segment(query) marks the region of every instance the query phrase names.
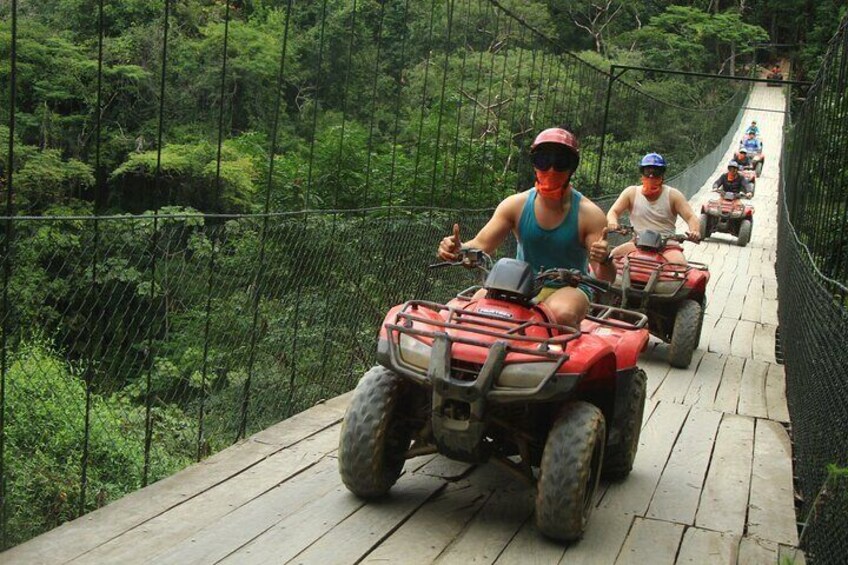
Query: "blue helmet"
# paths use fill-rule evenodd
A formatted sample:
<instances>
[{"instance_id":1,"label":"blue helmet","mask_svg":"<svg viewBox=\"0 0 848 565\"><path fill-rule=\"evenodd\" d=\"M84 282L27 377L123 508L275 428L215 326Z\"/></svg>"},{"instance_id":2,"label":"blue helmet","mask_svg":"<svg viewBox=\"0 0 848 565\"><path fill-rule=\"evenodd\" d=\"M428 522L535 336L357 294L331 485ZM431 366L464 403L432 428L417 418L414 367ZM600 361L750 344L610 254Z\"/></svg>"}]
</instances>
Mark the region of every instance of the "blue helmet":
<instances>
[{"instance_id":1,"label":"blue helmet","mask_svg":"<svg viewBox=\"0 0 848 565\"><path fill-rule=\"evenodd\" d=\"M640 163L640 171L643 167L650 166L661 168L665 169L667 165L665 160L660 154L656 153L650 153L645 155L642 159Z\"/></svg>"}]
</instances>

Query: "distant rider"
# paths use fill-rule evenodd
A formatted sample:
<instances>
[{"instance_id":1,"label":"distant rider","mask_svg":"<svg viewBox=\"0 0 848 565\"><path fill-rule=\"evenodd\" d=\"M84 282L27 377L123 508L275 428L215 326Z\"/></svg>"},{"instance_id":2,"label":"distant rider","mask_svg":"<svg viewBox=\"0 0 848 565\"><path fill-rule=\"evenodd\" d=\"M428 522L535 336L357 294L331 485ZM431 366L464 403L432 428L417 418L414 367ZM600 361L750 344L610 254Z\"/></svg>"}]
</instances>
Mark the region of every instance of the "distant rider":
<instances>
[{"instance_id":1,"label":"distant rider","mask_svg":"<svg viewBox=\"0 0 848 565\"><path fill-rule=\"evenodd\" d=\"M717 179L713 185L713 189L727 192L742 193L748 198L752 198L751 186L748 180L742 175L738 173L739 165L736 161L732 160L727 164L727 172L723 174Z\"/></svg>"},{"instance_id":2,"label":"distant rider","mask_svg":"<svg viewBox=\"0 0 848 565\"><path fill-rule=\"evenodd\" d=\"M579 143L575 135L566 128L548 128L538 135L531 146L530 158L534 168L536 180L534 188L508 197L498 205L492 217L473 239L461 243L458 224L454 225L453 234L442 239L437 254L444 260L456 260L461 248L477 248L491 255L512 231L518 241L518 259L528 262L537 273L543 268L572 268L587 274L590 260L595 277L610 281L614 279L615 270L610 261L606 224L603 212L599 207L571 186L570 181L579 163ZM552 311L558 323L576 327L587 314L590 302L594 299L592 288L584 287L559 287L552 284L541 290L536 299L545 303Z\"/></svg>"},{"instance_id":3,"label":"distant rider","mask_svg":"<svg viewBox=\"0 0 848 565\"><path fill-rule=\"evenodd\" d=\"M736 155L735 160L737 163L740 170L752 169L754 165L753 161L748 155L747 149L744 147L740 147Z\"/></svg>"},{"instance_id":4,"label":"distant rider","mask_svg":"<svg viewBox=\"0 0 848 565\"><path fill-rule=\"evenodd\" d=\"M699 238L699 219L694 213L683 194L678 190L663 184L667 164L663 157L655 152L644 156L640 162L641 184L627 187L618 198L607 215L607 224L610 231L619 229L619 218L624 212L629 212L631 224L637 233L647 230L654 230L665 236L674 234L676 230L676 220L679 215L688 224L688 236L697 242ZM687 263L680 247L675 244L670 244L663 253L667 261L682 264ZM636 249L634 242L628 242L617 247L612 253L613 257L624 255Z\"/></svg>"},{"instance_id":5,"label":"distant rider","mask_svg":"<svg viewBox=\"0 0 848 565\"><path fill-rule=\"evenodd\" d=\"M755 137L759 137L760 131L758 127L757 122L756 120L753 120L746 130L745 134L747 135L753 133Z\"/></svg>"},{"instance_id":6,"label":"distant rider","mask_svg":"<svg viewBox=\"0 0 848 565\"><path fill-rule=\"evenodd\" d=\"M745 149L749 155L757 155L761 153L763 149L763 145L761 141L755 137L755 133L750 131L749 131L745 140L743 140L742 145Z\"/></svg>"}]
</instances>

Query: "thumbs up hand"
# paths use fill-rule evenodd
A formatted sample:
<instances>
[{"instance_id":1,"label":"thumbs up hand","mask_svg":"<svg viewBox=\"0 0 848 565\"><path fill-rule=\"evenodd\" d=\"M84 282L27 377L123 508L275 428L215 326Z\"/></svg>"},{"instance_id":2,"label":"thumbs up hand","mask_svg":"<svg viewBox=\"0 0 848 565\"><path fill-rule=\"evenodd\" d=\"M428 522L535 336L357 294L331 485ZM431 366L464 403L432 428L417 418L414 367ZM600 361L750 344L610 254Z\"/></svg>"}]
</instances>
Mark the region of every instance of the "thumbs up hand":
<instances>
[{"instance_id":1,"label":"thumbs up hand","mask_svg":"<svg viewBox=\"0 0 848 565\"><path fill-rule=\"evenodd\" d=\"M590 261L598 263L605 263L609 256L609 244L607 240L608 229L606 226L602 231L601 236L598 240L591 244L589 257Z\"/></svg>"},{"instance_id":2,"label":"thumbs up hand","mask_svg":"<svg viewBox=\"0 0 848 565\"><path fill-rule=\"evenodd\" d=\"M461 248L461 242L458 224L454 224L452 235L446 237L441 240L437 254L442 260L449 261L454 261L458 260L458 253Z\"/></svg>"}]
</instances>

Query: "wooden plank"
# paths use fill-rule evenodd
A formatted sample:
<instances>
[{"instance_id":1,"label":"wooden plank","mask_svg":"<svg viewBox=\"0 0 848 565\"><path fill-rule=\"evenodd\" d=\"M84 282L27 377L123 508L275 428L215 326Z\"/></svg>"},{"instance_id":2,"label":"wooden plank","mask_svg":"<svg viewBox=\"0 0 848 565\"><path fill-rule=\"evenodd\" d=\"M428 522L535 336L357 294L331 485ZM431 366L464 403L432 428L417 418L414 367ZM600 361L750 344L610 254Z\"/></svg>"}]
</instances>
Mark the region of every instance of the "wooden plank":
<instances>
[{"instance_id":1,"label":"wooden plank","mask_svg":"<svg viewBox=\"0 0 848 565\"><path fill-rule=\"evenodd\" d=\"M754 359L770 363L775 363L775 344L776 326L768 324L756 324L752 351Z\"/></svg>"},{"instance_id":2,"label":"wooden plank","mask_svg":"<svg viewBox=\"0 0 848 565\"><path fill-rule=\"evenodd\" d=\"M510 489L498 489L484 505L468 526L440 556L439 560L445 563L492 563L507 546L525 522L530 518L534 508L535 489L516 481ZM592 527L591 519L588 527Z\"/></svg>"},{"instance_id":3,"label":"wooden plank","mask_svg":"<svg viewBox=\"0 0 848 565\"><path fill-rule=\"evenodd\" d=\"M752 355L755 326L755 322L746 320L740 320L735 327L731 344L731 354L741 357L751 357Z\"/></svg>"},{"instance_id":4,"label":"wooden plank","mask_svg":"<svg viewBox=\"0 0 848 565\"><path fill-rule=\"evenodd\" d=\"M747 535L791 546L798 545L793 489L791 449L790 439L781 424L767 420L759 419L756 424L756 432L754 446L753 468L748 516Z\"/></svg>"},{"instance_id":5,"label":"wooden plank","mask_svg":"<svg viewBox=\"0 0 848 565\"><path fill-rule=\"evenodd\" d=\"M505 474L503 470L493 465L481 465L468 478L448 484L444 491L426 503L401 526L363 559L363 563L402 563L410 565L423 565L432 563L468 524L492 495L495 490L507 488L514 482L514 478ZM560 557L564 551L561 545L554 544L558 547ZM543 538L539 537L536 541L543 545Z\"/></svg>"},{"instance_id":6,"label":"wooden plank","mask_svg":"<svg viewBox=\"0 0 848 565\"><path fill-rule=\"evenodd\" d=\"M298 563L354 563L369 552L384 537L413 513L429 498L445 485L444 481L421 473L403 475L392 489L392 496L366 504L340 485L328 495L290 516L237 550L220 563L243 564L272 562L283 563L292 559Z\"/></svg>"},{"instance_id":7,"label":"wooden plank","mask_svg":"<svg viewBox=\"0 0 848 565\"><path fill-rule=\"evenodd\" d=\"M736 280L733 287L728 293L726 304L722 312L722 317L736 320L740 319L744 303L745 295L745 287L748 280L742 276L737 276Z\"/></svg>"},{"instance_id":8,"label":"wooden plank","mask_svg":"<svg viewBox=\"0 0 848 565\"><path fill-rule=\"evenodd\" d=\"M636 517L619 556L615 563L623 565L643 565L648 562L653 565L674 564L677 553L683 535L684 525Z\"/></svg>"},{"instance_id":9,"label":"wooden plank","mask_svg":"<svg viewBox=\"0 0 848 565\"><path fill-rule=\"evenodd\" d=\"M660 402L641 433L639 446L633 469L626 481L611 484L601 502L601 507L615 510L620 514L636 514L643 515L647 509L657 484L676 440L681 427L689 411L689 407L672 403Z\"/></svg>"},{"instance_id":10,"label":"wooden plank","mask_svg":"<svg viewBox=\"0 0 848 565\"><path fill-rule=\"evenodd\" d=\"M5 552L2 557L13 562L35 563L47 561L70 560L106 542L232 477L237 475L271 455L308 437L340 421L350 398L349 392L285 420L286 426L279 425L247 439L175 474L138 491L131 493L108 505Z\"/></svg>"},{"instance_id":11,"label":"wooden plank","mask_svg":"<svg viewBox=\"0 0 848 565\"><path fill-rule=\"evenodd\" d=\"M720 412L693 407L690 411L659 482L646 517L684 524L693 524L718 427L722 416Z\"/></svg>"},{"instance_id":12,"label":"wooden plank","mask_svg":"<svg viewBox=\"0 0 848 565\"><path fill-rule=\"evenodd\" d=\"M752 463L754 422L749 418L725 414L721 422L695 521L696 526L740 535L744 534Z\"/></svg>"},{"instance_id":13,"label":"wooden plank","mask_svg":"<svg viewBox=\"0 0 848 565\"><path fill-rule=\"evenodd\" d=\"M771 542L748 537L744 537L740 542L737 565L778 565L778 545Z\"/></svg>"},{"instance_id":14,"label":"wooden plank","mask_svg":"<svg viewBox=\"0 0 848 565\"><path fill-rule=\"evenodd\" d=\"M706 563L711 564L733 564L737 562L740 537L735 535L690 527L686 530L677 560L677 565L701 565Z\"/></svg>"},{"instance_id":15,"label":"wooden plank","mask_svg":"<svg viewBox=\"0 0 848 565\"><path fill-rule=\"evenodd\" d=\"M661 386L654 395L653 399L657 401L661 401L681 403L684 399L695 375L698 366L703 356L704 352L700 350L695 350L689 368L685 369L675 368L671 368L668 373Z\"/></svg>"},{"instance_id":16,"label":"wooden plank","mask_svg":"<svg viewBox=\"0 0 848 565\"><path fill-rule=\"evenodd\" d=\"M711 336L718 321L718 317L705 313L700 340L697 348L704 351L708 351L709 343Z\"/></svg>"},{"instance_id":17,"label":"wooden plank","mask_svg":"<svg viewBox=\"0 0 848 565\"><path fill-rule=\"evenodd\" d=\"M779 325L778 312L778 301L773 299L763 298L761 308L760 322L764 324Z\"/></svg>"},{"instance_id":18,"label":"wooden plank","mask_svg":"<svg viewBox=\"0 0 848 565\"><path fill-rule=\"evenodd\" d=\"M744 368L740 387L739 398L737 409L738 414L761 418L768 418L768 413L765 393L766 383L766 375L768 368L768 364L752 359L747 359Z\"/></svg>"},{"instance_id":19,"label":"wooden plank","mask_svg":"<svg viewBox=\"0 0 848 565\"><path fill-rule=\"evenodd\" d=\"M667 376L670 367L665 359L655 352L655 348L651 349L651 357L646 356L642 356L639 361L639 365L645 372L647 377L646 390L646 394L647 398L652 398L656 391L661 385Z\"/></svg>"},{"instance_id":20,"label":"wooden plank","mask_svg":"<svg viewBox=\"0 0 848 565\"><path fill-rule=\"evenodd\" d=\"M589 525L582 540L577 543L569 545L563 557L559 563L563 565L596 565L600 563L614 563L621 550L625 540L631 528L634 517L632 514L622 512L616 509L601 506L595 509L589 518Z\"/></svg>"},{"instance_id":21,"label":"wooden plank","mask_svg":"<svg viewBox=\"0 0 848 565\"><path fill-rule=\"evenodd\" d=\"M272 456L235 477L128 531L78 558L74 563L86 563L125 562L140 554L151 559L186 540L206 526L214 524L240 507L249 503L269 491L274 492L296 508L310 499L298 494L290 494L293 490L305 493L298 485L304 481L298 480L293 487L275 488L293 477L298 478L306 470L307 476L317 476L314 482L307 482L311 488L328 490L338 483L337 461L323 456L337 448L340 425L336 425L290 448ZM224 525L212 531L227 531L230 526ZM308 473L316 465L315 473Z\"/></svg>"},{"instance_id":22,"label":"wooden plank","mask_svg":"<svg viewBox=\"0 0 848 565\"><path fill-rule=\"evenodd\" d=\"M718 321L712 333L708 350L719 353L730 354L731 350L731 341L734 329L739 320L725 317L721 317Z\"/></svg>"},{"instance_id":23,"label":"wooden plank","mask_svg":"<svg viewBox=\"0 0 848 565\"><path fill-rule=\"evenodd\" d=\"M709 352L704 354L703 358L697 368L695 376L683 401L684 404L706 408L712 408L714 404L726 358L716 353Z\"/></svg>"},{"instance_id":24,"label":"wooden plank","mask_svg":"<svg viewBox=\"0 0 848 565\"><path fill-rule=\"evenodd\" d=\"M717 318L720 318L725 307L728 301L728 291L715 291L708 298L705 312Z\"/></svg>"},{"instance_id":25,"label":"wooden plank","mask_svg":"<svg viewBox=\"0 0 848 565\"><path fill-rule=\"evenodd\" d=\"M768 417L773 420L789 423L790 417L787 406L786 395L784 366L775 364L770 364L768 370L766 381L766 400L768 412Z\"/></svg>"},{"instance_id":26,"label":"wooden plank","mask_svg":"<svg viewBox=\"0 0 848 565\"><path fill-rule=\"evenodd\" d=\"M777 300L778 283L774 280L764 279L763 283L764 285L764 298L770 299Z\"/></svg>"},{"instance_id":27,"label":"wooden plank","mask_svg":"<svg viewBox=\"0 0 848 565\"><path fill-rule=\"evenodd\" d=\"M724 367L720 384L713 405L714 409L730 413L736 413L738 402L739 392L744 364L744 360L738 357L727 357Z\"/></svg>"},{"instance_id":28,"label":"wooden plank","mask_svg":"<svg viewBox=\"0 0 848 565\"><path fill-rule=\"evenodd\" d=\"M566 549L561 542L557 542L545 537L536 529L534 520L531 516L525 523L503 552L494 562L498 565L548 565L557 563L562 559ZM595 527L604 530L608 527L606 523L599 523L590 516L588 529ZM469 562L475 562L474 558Z\"/></svg>"}]
</instances>

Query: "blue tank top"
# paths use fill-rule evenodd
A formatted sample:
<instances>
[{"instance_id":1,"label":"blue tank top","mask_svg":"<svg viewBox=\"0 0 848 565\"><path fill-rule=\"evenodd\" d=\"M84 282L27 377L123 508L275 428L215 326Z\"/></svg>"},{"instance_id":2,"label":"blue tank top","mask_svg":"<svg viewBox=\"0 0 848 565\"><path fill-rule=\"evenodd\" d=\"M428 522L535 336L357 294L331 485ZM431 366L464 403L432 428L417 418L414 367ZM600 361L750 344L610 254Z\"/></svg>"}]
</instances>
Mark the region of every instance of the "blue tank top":
<instances>
[{"instance_id":1,"label":"blue tank top","mask_svg":"<svg viewBox=\"0 0 848 565\"><path fill-rule=\"evenodd\" d=\"M536 274L543 268L562 268L577 269L584 273L588 273L588 255L579 235L579 208L582 194L571 188L571 206L569 212L561 223L553 229L544 229L539 225L535 215L534 206L537 192L535 188L530 190L522 212L518 227L518 237L517 258L530 264Z\"/></svg>"}]
</instances>

